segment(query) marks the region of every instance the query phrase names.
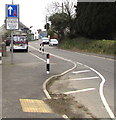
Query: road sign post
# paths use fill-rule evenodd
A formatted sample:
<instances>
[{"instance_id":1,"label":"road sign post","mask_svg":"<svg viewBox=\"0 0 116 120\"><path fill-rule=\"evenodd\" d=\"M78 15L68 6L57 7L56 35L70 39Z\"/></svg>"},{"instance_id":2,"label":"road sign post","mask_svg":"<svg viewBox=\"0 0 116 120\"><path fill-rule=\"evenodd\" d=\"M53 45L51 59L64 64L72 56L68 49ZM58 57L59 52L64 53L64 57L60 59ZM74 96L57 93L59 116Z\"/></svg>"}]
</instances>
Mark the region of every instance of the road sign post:
<instances>
[{"instance_id":1,"label":"road sign post","mask_svg":"<svg viewBox=\"0 0 116 120\"><path fill-rule=\"evenodd\" d=\"M9 30L18 30L19 28L19 5L9 4L10 5L6 4L6 29Z\"/></svg>"},{"instance_id":2,"label":"road sign post","mask_svg":"<svg viewBox=\"0 0 116 120\"><path fill-rule=\"evenodd\" d=\"M17 4L6 4L6 17L9 18L10 17L15 18L19 18L19 5Z\"/></svg>"},{"instance_id":3,"label":"road sign post","mask_svg":"<svg viewBox=\"0 0 116 120\"><path fill-rule=\"evenodd\" d=\"M11 31L11 64L13 64L13 31Z\"/></svg>"},{"instance_id":4,"label":"road sign post","mask_svg":"<svg viewBox=\"0 0 116 120\"><path fill-rule=\"evenodd\" d=\"M9 30L18 30L19 28L19 19L17 18L7 18L6 21L6 29Z\"/></svg>"},{"instance_id":5,"label":"road sign post","mask_svg":"<svg viewBox=\"0 0 116 120\"><path fill-rule=\"evenodd\" d=\"M7 30L11 30L11 64L13 64L13 30L18 30L19 28L19 5L13 4L6 4L6 28Z\"/></svg>"}]
</instances>

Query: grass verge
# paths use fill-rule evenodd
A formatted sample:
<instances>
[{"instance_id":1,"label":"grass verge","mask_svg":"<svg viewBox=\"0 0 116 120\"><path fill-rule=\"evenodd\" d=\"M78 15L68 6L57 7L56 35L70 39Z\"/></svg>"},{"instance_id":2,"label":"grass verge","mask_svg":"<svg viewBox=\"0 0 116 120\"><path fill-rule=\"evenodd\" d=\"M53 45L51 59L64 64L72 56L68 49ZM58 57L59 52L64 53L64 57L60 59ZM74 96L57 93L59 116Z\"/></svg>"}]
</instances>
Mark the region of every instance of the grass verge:
<instances>
[{"instance_id":1,"label":"grass verge","mask_svg":"<svg viewBox=\"0 0 116 120\"><path fill-rule=\"evenodd\" d=\"M99 40L89 39L81 37L74 39L66 39L61 42L58 47L63 49L67 49L75 51L89 52L94 53L104 54L111 55L116 55L116 51L115 47L116 43L116 40Z\"/></svg>"}]
</instances>

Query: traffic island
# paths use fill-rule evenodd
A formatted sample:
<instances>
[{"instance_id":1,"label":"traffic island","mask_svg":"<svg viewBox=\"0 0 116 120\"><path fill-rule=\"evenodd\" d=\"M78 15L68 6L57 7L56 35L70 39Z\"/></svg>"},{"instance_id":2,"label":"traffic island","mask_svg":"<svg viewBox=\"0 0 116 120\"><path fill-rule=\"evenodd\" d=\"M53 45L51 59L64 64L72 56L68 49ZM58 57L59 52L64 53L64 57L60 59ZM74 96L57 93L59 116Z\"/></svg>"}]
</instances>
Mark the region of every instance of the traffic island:
<instances>
[{"instance_id":1,"label":"traffic island","mask_svg":"<svg viewBox=\"0 0 116 120\"><path fill-rule=\"evenodd\" d=\"M58 77L54 77L49 80L46 85L47 90L51 98L52 99L49 99L45 100L45 103L49 105L54 112L61 115L65 115L69 118L71 119L69 120L75 120L81 118L95 119L96 117L83 105L77 101L76 101L73 99L75 98L70 95L63 94L59 93L56 87L54 89L53 86L54 82L58 81L63 77L61 76L56 76Z\"/></svg>"},{"instance_id":2,"label":"traffic island","mask_svg":"<svg viewBox=\"0 0 116 120\"><path fill-rule=\"evenodd\" d=\"M52 98L50 99L45 100L45 103L49 105L54 112L58 114L63 115L65 114L70 120L75 120L80 118L84 118L82 119L86 118L90 119L90 118L94 120L96 117L92 115L86 107L73 99L72 96L63 94L50 94Z\"/></svg>"}]
</instances>

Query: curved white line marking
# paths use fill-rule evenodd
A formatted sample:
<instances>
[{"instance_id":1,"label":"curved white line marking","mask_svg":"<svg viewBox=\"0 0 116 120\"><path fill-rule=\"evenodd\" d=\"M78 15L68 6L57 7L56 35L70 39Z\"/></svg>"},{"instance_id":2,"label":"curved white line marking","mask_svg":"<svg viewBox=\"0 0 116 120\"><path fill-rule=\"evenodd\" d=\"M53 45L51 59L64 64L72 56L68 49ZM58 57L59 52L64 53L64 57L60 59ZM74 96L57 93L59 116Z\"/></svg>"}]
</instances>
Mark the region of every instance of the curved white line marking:
<instances>
[{"instance_id":1,"label":"curved white line marking","mask_svg":"<svg viewBox=\"0 0 116 120\"><path fill-rule=\"evenodd\" d=\"M40 52L41 51L36 48L30 45L29 46L29 47L36 50Z\"/></svg>"},{"instance_id":2,"label":"curved white line marking","mask_svg":"<svg viewBox=\"0 0 116 120\"><path fill-rule=\"evenodd\" d=\"M86 65L84 65L86 67L92 70L92 71L94 71L95 73L98 74L99 76L102 79L102 82L100 83L100 88L99 89L100 96L103 103L109 115L111 118L115 118L115 117L104 96L104 93L103 93L103 87L104 87L104 84L106 80L105 79L99 72L92 68ZM78 62L79 63L79 62ZM80 64L81 64L81 63ZM83 65L83 64L82 64Z\"/></svg>"},{"instance_id":3,"label":"curved white line marking","mask_svg":"<svg viewBox=\"0 0 116 120\"><path fill-rule=\"evenodd\" d=\"M77 64L74 62L70 60L66 59L62 57L61 57L51 54L53 56L66 61L70 62L74 65L71 69L67 70L64 72L60 74L56 75L54 75L48 78L43 84L43 90L45 94L48 99L51 99L51 97L49 93L46 88L47 84L52 78L56 77L61 76L71 71L77 67ZM63 118L67 120L71 120L65 115L66 114L62 115ZM40 52L37 48L34 47L29 45L31 48L36 50ZM47 53L46 51L45 53ZM38 56L37 55L37 57L38 57Z\"/></svg>"},{"instance_id":4,"label":"curved white line marking","mask_svg":"<svg viewBox=\"0 0 116 120\"><path fill-rule=\"evenodd\" d=\"M45 60L34 54L30 52L29 53L39 59L44 62L47 62Z\"/></svg>"},{"instance_id":5,"label":"curved white line marking","mask_svg":"<svg viewBox=\"0 0 116 120\"><path fill-rule=\"evenodd\" d=\"M101 99L108 113L111 118L115 118L116 119L114 115L107 102L104 96L103 91L103 87L105 82L105 78L98 72L94 69L86 65L83 66L87 67L99 75L102 80L102 82L100 84L100 89L99 90ZM51 99L51 97L46 89L46 85L47 83L50 79L51 78L55 77L55 74L54 76L53 76L46 80L43 86L43 90L49 99ZM51 54L51 55L64 60L71 62L74 64L76 64L72 61L59 56L57 56L53 54ZM57 76L63 75L68 72L75 68L75 65L73 68L67 71L66 71L63 73L59 75L56 75ZM39 51L39 50L31 46L30 47L32 48L38 51ZM77 62L78 64L83 65L82 63Z\"/></svg>"}]
</instances>

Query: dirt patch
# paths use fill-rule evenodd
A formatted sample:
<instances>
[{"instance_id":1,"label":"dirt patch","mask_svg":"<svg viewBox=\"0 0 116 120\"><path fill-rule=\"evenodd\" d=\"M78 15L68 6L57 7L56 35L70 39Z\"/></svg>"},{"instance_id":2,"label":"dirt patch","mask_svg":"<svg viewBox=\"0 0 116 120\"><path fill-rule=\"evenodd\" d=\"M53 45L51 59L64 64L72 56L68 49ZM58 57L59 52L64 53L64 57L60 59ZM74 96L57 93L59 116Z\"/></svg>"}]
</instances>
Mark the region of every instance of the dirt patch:
<instances>
[{"instance_id":1,"label":"dirt patch","mask_svg":"<svg viewBox=\"0 0 116 120\"><path fill-rule=\"evenodd\" d=\"M49 82L48 81L46 86L49 93L51 97L51 99L49 99L45 100L46 104L48 104L54 112L61 115L65 115L69 118L71 119L69 120L78 120L82 119L85 120L89 119L88 120L92 119L93 120L97 118L90 112L88 108L87 108L82 104L76 100L75 100L73 96L64 94L61 93L61 91L65 90L67 88L68 84L65 84L65 79L69 79L68 78L67 76L56 76L58 77L53 77Z\"/></svg>"},{"instance_id":2,"label":"dirt patch","mask_svg":"<svg viewBox=\"0 0 116 120\"><path fill-rule=\"evenodd\" d=\"M69 95L61 94L50 94L52 98L53 99L49 99L45 100L46 104L47 104L51 107L54 112L60 114L60 115L64 115L64 114L68 116L71 120L75 120L77 119L79 120L79 118L88 119L86 118L90 119L90 118L94 120L95 118L96 117L91 114L93 113L90 113L88 109L84 106L76 101L74 101L73 97Z\"/></svg>"}]
</instances>

